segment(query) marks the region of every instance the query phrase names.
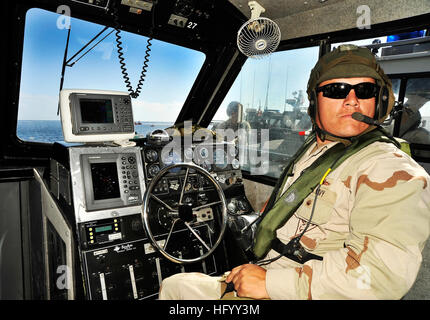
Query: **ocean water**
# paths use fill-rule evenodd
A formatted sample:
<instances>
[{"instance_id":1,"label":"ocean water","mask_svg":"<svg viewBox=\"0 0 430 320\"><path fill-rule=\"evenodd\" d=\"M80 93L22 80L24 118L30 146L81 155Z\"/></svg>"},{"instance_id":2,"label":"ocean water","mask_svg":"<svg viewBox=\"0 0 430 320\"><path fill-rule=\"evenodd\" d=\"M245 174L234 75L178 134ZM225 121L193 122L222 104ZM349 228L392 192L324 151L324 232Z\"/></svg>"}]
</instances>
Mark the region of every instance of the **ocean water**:
<instances>
[{"instance_id":1,"label":"ocean water","mask_svg":"<svg viewBox=\"0 0 430 320\"><path fill-rule=\"evenodd\" d=\"M17 136L22 140L36 142L46 142L50 143L57 142L64 142L64 137L62 132L61 121L57 120L18 120L17 129ZM146 136L146 134L154 130L159 129L164 129L174 124L170 122L140 122L143 124L135 125L135 131L137 135L142 136Z\"/></svg>"}]
</instances>

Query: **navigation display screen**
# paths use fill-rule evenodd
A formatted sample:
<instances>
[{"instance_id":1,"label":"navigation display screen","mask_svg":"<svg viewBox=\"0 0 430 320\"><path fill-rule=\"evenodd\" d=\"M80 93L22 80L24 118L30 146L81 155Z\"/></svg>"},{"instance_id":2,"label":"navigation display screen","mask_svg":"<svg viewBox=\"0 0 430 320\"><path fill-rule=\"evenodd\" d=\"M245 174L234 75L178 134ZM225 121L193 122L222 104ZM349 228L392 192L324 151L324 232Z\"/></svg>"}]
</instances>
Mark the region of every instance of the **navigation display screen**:
<instances>
[{"instance_id":1,"label":"navigation display screen","mask_svg":"<svg viewBox=\"0 0 430 320\"><path fill-rule=\"evenodd\" d=\"M110 162L106 163L91 163L91 171L93 186L94 200L101 200L119 198L120 196L120 192L116 162Z\"/></svg>"},{"instance_id":2,"label":"navigation display screen","mask_svg":"<svg viewBox=\"0 0 430 320\"><path fill-rule=\"evenodd\" d=\"M82 123L114 123L113 109L112 104L112 100L108 99L80 99L80 104Z\"/></svg>"}]
</instances>

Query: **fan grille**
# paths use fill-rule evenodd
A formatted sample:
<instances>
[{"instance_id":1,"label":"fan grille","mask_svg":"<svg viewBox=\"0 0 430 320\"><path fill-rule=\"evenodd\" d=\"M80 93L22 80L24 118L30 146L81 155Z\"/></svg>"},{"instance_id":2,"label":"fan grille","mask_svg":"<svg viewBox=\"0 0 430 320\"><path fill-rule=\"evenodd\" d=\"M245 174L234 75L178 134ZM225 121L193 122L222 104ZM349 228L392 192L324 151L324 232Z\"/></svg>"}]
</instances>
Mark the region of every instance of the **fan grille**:
<instances>
[{"instance_id":1,"label":"fan grille","mask_svg":"<svg viewBox=\"0 0 430 320\"><path fill-rule=\"evenodd\" d=\"M264 17L259 17L248 21L242 25L238 32L237 39L237 44L240 51L245 55L251 58L261 58L275 51L279 44L281 36L280 29L276 23L269 19Z\"/></svg>"}]
</instances>

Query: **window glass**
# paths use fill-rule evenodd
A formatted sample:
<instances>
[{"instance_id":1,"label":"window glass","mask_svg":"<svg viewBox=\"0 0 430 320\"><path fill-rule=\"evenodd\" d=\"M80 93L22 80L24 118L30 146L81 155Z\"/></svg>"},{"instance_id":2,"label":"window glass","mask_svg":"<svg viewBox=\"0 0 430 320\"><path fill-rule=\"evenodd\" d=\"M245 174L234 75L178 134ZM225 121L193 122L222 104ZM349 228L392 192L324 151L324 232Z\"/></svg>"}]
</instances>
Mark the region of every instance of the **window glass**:
<instances>
[{"instance_id":1,"label":"window glass","mask_svg":"<svg viewBox=\"0 0 430 320\"><path fill-rule=\"evenodd\" d=\"M393 91L394 97L395 95L395 101L399 101L399 93L401 81L402 80L397 78L395 79L391 79ZM387 118L386 122L381 126L383 127L391 134L393 134L394 130L394 126L395 124L394 119ZM386 123L387 121L389 122L387 123Z\"/></svg>"},{"instance_id":2,"label":"window glass","mask_svg":"<svg viewBox=\"0 0 430 320\"><path fill-rule=\"evenodd\" d=\"M425 144L430 144L430 78L411 78L407 80L404 102L404 110L402 114L399 136L412 143Z\"/></svg>"},{"instance_id":3,"label":"window glass","mask_svg":"<svg viewBox=\"0 0 430 320\"><path fill-rule=\"evenodd\" d=\"M242 155L241 160L243 170L248 170L252 174L264 175L278 178L283 168L301 145L311 130L311 120L307 114L308 102L306 90L310 72L318 59L319 48L313 47L275 53L263 59L248 59L226 97L214 117L210 128L217 130L230 128L234 130L242 129L242 132L251 132L241 148Z\"/></svg>"},{"instance_id":4,"label":"window glass","mask_svg":"<svg viewBox=\"0 0 430 320\"><path fill-rule=\"evenodd\" d=\"M63 141L60 118L57 114L60 79L68 29L61 23L63 18L59 14L39 9L30 9L27 13L26 18L20 90L17 136L23 140L43 142ZM204 62L205 57L203 53L153 39L146 76L139 97L132 100L136 133L144 134L155 129L168 127L174 122ZM115 34L110 27L70 63L72 66L66 68L63 88L127 91L121 72L116 49ZM146 37L122 31L121 34L124 51L124 56L132 86L136 88L143 65L147 42ZM69 59L102 30L104 26L72 18L70 22L71 29L68 57ZM108 36L84 56L83 54L106 35Z\"/></svg>"},{"instance_id":5,"label":"window glass","mask_svg":"<svg viewBox=\"0 0 430 320\"><path fill-rule=\"evenodd\" d=\"M401 79L391 79L393 92L396 101L399 101L399 93L400 89Z\"/></svg>"}]
</instances>

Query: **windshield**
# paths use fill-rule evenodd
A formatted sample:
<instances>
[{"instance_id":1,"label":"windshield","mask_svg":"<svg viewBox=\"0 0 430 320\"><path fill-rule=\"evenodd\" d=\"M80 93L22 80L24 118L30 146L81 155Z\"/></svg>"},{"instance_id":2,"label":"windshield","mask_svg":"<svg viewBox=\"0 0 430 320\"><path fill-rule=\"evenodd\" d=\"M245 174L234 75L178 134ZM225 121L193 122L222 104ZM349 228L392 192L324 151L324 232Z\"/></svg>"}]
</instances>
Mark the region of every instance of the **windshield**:
<instances>
[{"instance_id":1,"label":"windshield","mask_svg":"<svg viewBox=\"0 0 430 320\"><path fill-rule=\"evenodd\" d=\"M246 130L248 138L244 139L241 147L242 155L241 160L242 169L249 171L251 175L264 175L277 178L289 160L303 143L306 137L310 133L312 126L311 120L307 113L309 103L306 91L308 79L312 68L318 59L319 47L311 47L287 51L277 52L263 59L248 59L226 97L212 120L212 129L217 130L229 128L235 131Z\"/></svg>"},{"instance_id":2,"label":"windshield","mask_svg":"<svg viewBox=\"0 0 430 320\"><path fill-rule=\"evenodd\" d=\"M64 22L64 17L59 14L39 9L31 9L27 12L26 19L20 89L17 135L22 140L42 142L63 141L60 118L57 114L61 72L68 31L67 26ZM136 134L144 135L155 129L168 127L174 123L205 60L204 53L153 39L150 48L150 55L146 74L139 97L132 100ZM84 89L111 90L127 92L118 58L115 33L112 28L108 28L104 33L73 59L65 69L63 89ZM132 87L136 89L144 61L148 38L127 32L121 31L121 38L125 61ZM104 26L77 19L71 17L70 22L71 31L67 57L69 59L102 30ZM96 44L88 53L85 53Z\"/></svg>"}]
</instances>

